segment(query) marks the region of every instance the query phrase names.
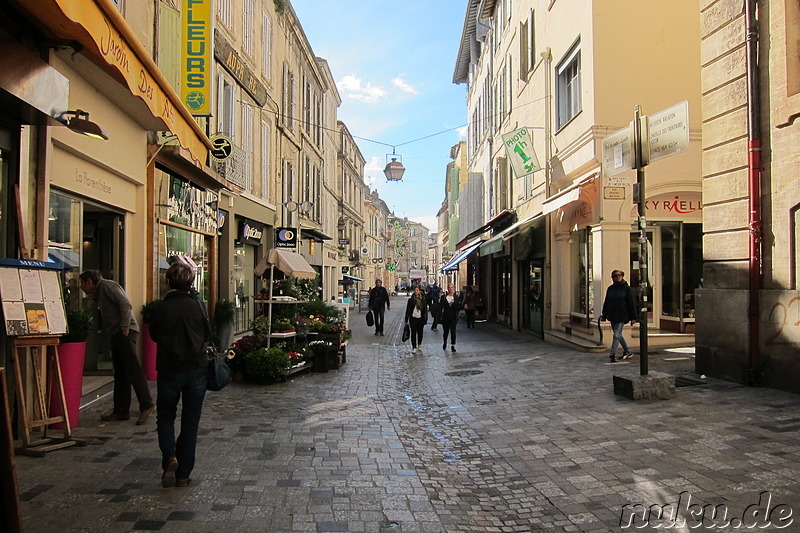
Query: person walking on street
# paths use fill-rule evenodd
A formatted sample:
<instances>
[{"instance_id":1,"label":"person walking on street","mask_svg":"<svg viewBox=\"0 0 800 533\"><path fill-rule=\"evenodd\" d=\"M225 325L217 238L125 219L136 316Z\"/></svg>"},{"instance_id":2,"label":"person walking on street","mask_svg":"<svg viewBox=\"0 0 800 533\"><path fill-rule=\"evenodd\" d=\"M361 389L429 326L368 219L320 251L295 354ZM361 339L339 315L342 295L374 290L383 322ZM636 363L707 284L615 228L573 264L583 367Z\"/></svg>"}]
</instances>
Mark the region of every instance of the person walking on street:
<instances>
[{"instance_id":1,"label":"person walking on street","mask_svg":"<svg viewBox=\"0 0 800 533\"><path fill-rule=\"evenodd\" d=\"M80 287L86 294L94 296L99 314L100 333L110 339L114 381L113 392L113 410L101 416L102 421L120 421L129 420L131 403L131 386L135 391L139 405L139 415L136 421L136 425L144 425L155 409L155 404L152 399L147 381L136 352L136 346L139 330L138 324L133 314L131 303L124 290L118 283L103 278L98 270L86 270L79 275Z\"/></svg>"},{"instance_id":2,"label":"person walking on street","mask_svg":"<svg viewBox=\"0 0 800 533\"><path fill-rule=\"evenodd\" d=\"M439 301L441 294L441 290L435 283L428 286L426 295L430 314L433 320L431 330L436 331L438 330L437 326L440 321L440 308Z\"/></svg>"},{"instance_id":3,"label":"person walking on street","mask_svg":"<svg viewBox=\"0 0 800 533\"><path fill-rule=\"evenodd\" d=\"M443 340L442 349L446 350L448 338L450 335L451 349L452 352L456 352L456 326L461 305L460 297L455 292L455 284L449 283L447 287L447 293L443 294L440 299L441 317L441 322L443 329Z\"/></svg>"},{"instance_id":4,"label":"person walking on street","mask_svg":"<svg viewBox=\"0 0 800 533\"><path fill-rule=\"evenodd\" d=\"M157 344L157 422L158 442L162 457L162 486L166 488L174 486L184 487L189 484L195 461L196 447L199 425L207 383L208 361L206 349L211 334L206 308L190 292L195 275L191 267L183 263L175 262L167 269L166 278L169 289L162 300L155 302L152 309L151 331L153 339ZM181 402L181 420L179 437L175 438L175 426L178 402Z\"/></svg>"},{"instance_id":5,"label":"person walking on street","mask_svg":"<svg viewBox=\"0 0 800 533\"><path fill-rule=\"evenodd\" d=\"M475 313L476 309L475 304L475 294L471 285L467 285L462 299L462 304L465 311L466 323L467 329L474 329L475 323Z\"/></svg>"},{"instance_id":6,"label":"person walking on street","mask_svg":"<svg viewBox=\"0 0 800 533\"><path fill-rule=\"evenodd\" d=\"M369 291L368 306L369 310L372 310L374 315L375 335L383 336L384 318L385 309L391 309L388 291L382 285L382 280L377 279L373 288Z\"/></svg>"},{"instance_id":7,"label":"person walking on street","mask_svg":"<svg viewBox=\"0 0 800 533\"><path fill-rule=\"evenodd\" d=\"M412 348L412 354L416 354L419 347L419 352L422 353L422 344L424 327L427 322L428 310L427 299L422 293L419 286L415 286L412 294L407 303L405 315L405 322L410 328Z\"/></svg>"},{"instance_id":8,"label":"person walking on street","mask_svg":"<svg viewBox=\"0 0 800 533\"><path fill-rule=\"evenodd\" d=\"M613 331L613 338L609 355L611 364L617 362L616 355L617 346L621 345L623 351L622 359L630 359L633 355L623 335L623 327L627 321L633 326L636 322L636 302L633 290L624 279L624 273L620 270L614 270L611 275L613 282L607 289L600 320L609 320Z\"/></svg>"}]
</instances>

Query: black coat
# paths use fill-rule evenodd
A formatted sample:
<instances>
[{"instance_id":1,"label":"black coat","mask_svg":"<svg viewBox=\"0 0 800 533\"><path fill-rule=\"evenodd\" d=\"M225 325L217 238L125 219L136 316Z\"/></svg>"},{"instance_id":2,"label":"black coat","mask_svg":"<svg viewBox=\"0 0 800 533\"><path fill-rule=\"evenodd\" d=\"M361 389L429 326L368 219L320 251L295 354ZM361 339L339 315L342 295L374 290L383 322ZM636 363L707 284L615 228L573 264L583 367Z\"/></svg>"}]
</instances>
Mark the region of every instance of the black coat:
<instances>
[{"instance_id":1,"label":"black coat","mask_svg":"<svg viewBox=\"0 0 800 533\"><path fill-rule=\"evenodd\" d=\"M413 294L409 299L407 303L405 314L405 320L408 321L412 316L415 306ZM422 307L422 316L423 324L427 324L428 312L428 308L427 299L425 295L421 295Z\"/></svg>"},{"instance_id":2,"label":"black coat","mask_svg":"<svg viewBox=\"0 0 800 533\"><path fill-rule=\"evenodd\" d=\"M389 294L386 288L382 286L374 286L369 292L369 296L368 305L370 310L381 310L385 307L390 308Z\"/></svg>"},{"instance_id":3,"label":"black coat","mask_svg":"<svg viewBox=\"0 0 800 533\"><path fill-rule=\"evenodd\" d=\"M625 323L633 320L637 320L636 301L633 289L628 284L625 280L621 280L610 285L607 290L602 310L602 316L606 319L613 323Z\"/></svg>"},{"instance_id":4,"label":"black coat","mask_svg":"<svg viewBox=\"0 0 800 533\"><path fill-rule=\"evenodd\" d=\"M458 294L454 295L454 299L451 305L447 300L447 293L444 293L440 298L439 303L441 316L440 323L444 325L456 325L458 318L458 313L462 308L461 299Z\"/></svg>"},{"instance_id":5,"label":"black coat","mask_svg":"<svg viewBox=\"0 0 800 533\"><path fill-rule=\"evenodd\" d=\"M156 370L160 372L183 372L205 367L209 364L205 349L211 334L205 310L202 304L186 291L170 290L161 301L153 302L150 323L151 336L157 344Z\"/></svg>"}]
</instances>

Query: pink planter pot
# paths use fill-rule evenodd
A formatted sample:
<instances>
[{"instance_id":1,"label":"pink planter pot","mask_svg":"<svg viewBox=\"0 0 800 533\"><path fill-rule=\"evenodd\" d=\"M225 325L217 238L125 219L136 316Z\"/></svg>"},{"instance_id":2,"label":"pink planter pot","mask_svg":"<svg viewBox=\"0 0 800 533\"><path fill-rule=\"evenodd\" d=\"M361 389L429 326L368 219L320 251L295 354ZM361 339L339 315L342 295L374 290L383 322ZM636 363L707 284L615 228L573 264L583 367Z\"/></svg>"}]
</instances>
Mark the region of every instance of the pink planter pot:
<instances>
[{"instance_id":1,"label":"pink planter pot","mask_svg":"<svg viewBox=\"0 0 800 533\"><path fill-rule=\"evenodd\" d=\"M148 324L142 324L140 335L142 348L142 366L145 376L148 381L156 381L157 377L156 365L157 345L150 335Z\"/></svg>"},{"instance_id":2,"label":"pink planter pot","mask_svg":"<svg viewBox=\"0 0 800 533\"><path fill-rule=\"evenodd\" d=\"M58 346L58 360L61 373L65 399L69 421L70 429L77 428L79 421L79 413L82 390L83 375L86 347L86 342L63 343ZM57 397L57 392L54 385L51 390L50 411L50 416L58 416L62 414L60 402ZM56 429L63 429L63 423L50 425Z\"/></svg>"}]
</instances>

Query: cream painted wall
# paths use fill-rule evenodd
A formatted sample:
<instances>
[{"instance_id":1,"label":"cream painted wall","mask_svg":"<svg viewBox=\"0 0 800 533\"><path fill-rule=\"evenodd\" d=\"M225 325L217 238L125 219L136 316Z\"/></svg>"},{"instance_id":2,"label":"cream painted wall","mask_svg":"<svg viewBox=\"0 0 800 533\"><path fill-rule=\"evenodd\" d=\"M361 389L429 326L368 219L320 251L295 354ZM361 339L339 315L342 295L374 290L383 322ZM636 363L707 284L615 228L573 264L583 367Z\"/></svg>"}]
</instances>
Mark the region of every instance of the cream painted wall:
<instances>
[{"instance_id":1,"label":"cream painted wall","mask_svg":"<svg viewBox=\"0 0 800 533\"><path fill-rule=\"evenodd\" d=\"M53 160L56 164L51 164L48 185L56 185L84 198L104 205L124 213L124 279L120 280L130 299L138 320L140 320L140 310L146 299L146 251L153 243L146 231L146 195L147 133L141 125L101 91L105 83L114 84L111 80L94 79L88 80L64 62L56 59L52 65L70 80L70 108L88 110L91 120L99 124L109 136L109 141L97 140L75 133L64 127L52 127ZM86 179L104 181L101 186L87 186Z\"/></svg>"}]
</instances>

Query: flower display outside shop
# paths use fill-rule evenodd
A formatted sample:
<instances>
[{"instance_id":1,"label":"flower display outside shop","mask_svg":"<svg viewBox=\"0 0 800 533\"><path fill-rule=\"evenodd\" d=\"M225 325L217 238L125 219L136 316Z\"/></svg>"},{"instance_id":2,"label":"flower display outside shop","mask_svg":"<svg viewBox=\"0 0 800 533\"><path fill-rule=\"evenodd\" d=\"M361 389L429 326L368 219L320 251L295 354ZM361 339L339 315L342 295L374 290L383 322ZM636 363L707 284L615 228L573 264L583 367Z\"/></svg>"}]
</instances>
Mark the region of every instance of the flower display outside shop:
<instances>
[{"instance_id":1,"label":"flower display outside shop","mask_svg":"<svg viewBox=\"0 0 800 533\"><path fill-rule=\"evenodd\" d=\"M345 327L345 315L339 308L319 300L302 302L271 318L264 316L255 317L251 324L252 334L237 339L226 352L226 361L234 373L244 379L265 383L269 383L310 367L327 369L329 363L320 366L320 362L331 360L340 350L342 343L351 337L352 332Z\"/></svg>"},{"instance_id":2,"label":"flower display outside shop","mask_svg":"<svg viewBox=\"0 0 800 533\"><path fill-rule=\"evenodd\" d=\"M290 319L286 318L278 318L273 320L271 329L273 333L282 333L295 331L295 327L293 323Z\"/></svg>"}]
</instances>

